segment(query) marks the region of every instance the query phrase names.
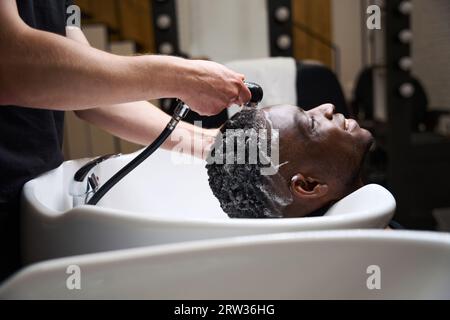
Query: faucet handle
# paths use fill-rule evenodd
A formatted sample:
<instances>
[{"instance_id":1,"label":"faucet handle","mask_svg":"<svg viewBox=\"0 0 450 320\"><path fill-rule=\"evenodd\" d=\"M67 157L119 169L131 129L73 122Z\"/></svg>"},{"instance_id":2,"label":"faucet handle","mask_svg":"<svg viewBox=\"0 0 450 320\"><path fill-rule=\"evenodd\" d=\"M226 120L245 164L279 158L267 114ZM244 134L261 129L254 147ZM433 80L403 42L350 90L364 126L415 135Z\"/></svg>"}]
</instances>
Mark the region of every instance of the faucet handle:
<instances>
[{"instance_id":1,"label":"faucet handle","mask_svg":"<svg viewBox=\"0 0 450 320\"><path fill-rule=\"evenodd\" d=\"M109 159L114 158L121 156L121 154L109 154L94 159L87 163L76 172L74 176L74 180L77 182L83 182L86 178L90 171L95 167L101 163Z\"/></svg>"},{"instance_id":2,"label":"faucet handle","mask_svg":"<svg viewBox=\"0 0 450 320\"><path fill-rule=\"evenodd\" d=\"M98 190L100 183L98 176L92 170L101 163L109 159L115 158L121 156L121 154L111 154L103 156L93 159L80 168L74 175L73 180L70 186L69 193L73 200L73 207L80 206L86 204L93 195Z\"/></svg>"},{"instance_id":3,"label":"faucet handle","mask_svg":"<svg viewBox=\"0 0 450 320\"><path fill-rule=\"evenodd\" d=\"M89 185L94 192L96 192L98 188L100 183L99 184L99 179L97 175L94 174L96 173L93 173L89 176L88 181Z\"/></svg>"}]
</instances>

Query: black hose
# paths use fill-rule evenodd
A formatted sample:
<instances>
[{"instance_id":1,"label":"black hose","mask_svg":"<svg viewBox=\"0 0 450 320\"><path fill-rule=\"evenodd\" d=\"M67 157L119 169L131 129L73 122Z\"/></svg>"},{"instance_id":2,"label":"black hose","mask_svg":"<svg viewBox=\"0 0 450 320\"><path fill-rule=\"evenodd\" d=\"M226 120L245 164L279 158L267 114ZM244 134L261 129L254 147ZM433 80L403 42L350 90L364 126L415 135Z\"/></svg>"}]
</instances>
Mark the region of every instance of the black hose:
<instances>
[{"instance_id":1,"label":"black hose","mask_svg":"<svg viewBox=\"0 0 450 320\"><path fill-rule=\"evenodd\" d=\"M406 228L399 223L393 220L391 220L390 224L389 222L389 227L394 230L405 230Z\"/></svg>"},{"instance_id":2,"label":"black hose","mask_svg":"<svg viewBox=\"0 0 450 320\"><path fill-rule=\"evenodd\" d=\"M174 127L170 128L168 125L156 140L142 152L119 171L104 184L98 190L87 203L89 205L97 205L97 204L111 188L112 188L121 180L138 166L150 156L164 143L174 130Z\"/></svg>"}]
</instances>

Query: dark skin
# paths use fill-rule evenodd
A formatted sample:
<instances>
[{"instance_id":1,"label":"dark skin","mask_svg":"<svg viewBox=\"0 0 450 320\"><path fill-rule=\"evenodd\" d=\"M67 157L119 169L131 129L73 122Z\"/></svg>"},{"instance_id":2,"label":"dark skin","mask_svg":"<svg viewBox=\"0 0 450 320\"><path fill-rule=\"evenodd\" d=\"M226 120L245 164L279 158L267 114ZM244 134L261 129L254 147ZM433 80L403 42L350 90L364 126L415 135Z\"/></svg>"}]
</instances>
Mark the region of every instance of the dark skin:
<instances>
[{"instance_id":1,"label":"dark skin","mask_svg":"<svg viewBox=\"0 0 450 320\"><path fill-rule=\"evenodd\" d=\"M262 109L272 128L278 129L280 133L280 163L289 162L279 168L279 172L287 183L294 200L292 204L285 208L283 215L288 218L305 216L323 207L339 200L362 186L362 182L359 176L354 179L349 179L357 172L366 154L373 142L373 136L366 130L361 128L355 120L347 119L341 114L335 114L335 107L329 103L306 112L295 106L283 105Z\"/></svg>"}]
</instances>

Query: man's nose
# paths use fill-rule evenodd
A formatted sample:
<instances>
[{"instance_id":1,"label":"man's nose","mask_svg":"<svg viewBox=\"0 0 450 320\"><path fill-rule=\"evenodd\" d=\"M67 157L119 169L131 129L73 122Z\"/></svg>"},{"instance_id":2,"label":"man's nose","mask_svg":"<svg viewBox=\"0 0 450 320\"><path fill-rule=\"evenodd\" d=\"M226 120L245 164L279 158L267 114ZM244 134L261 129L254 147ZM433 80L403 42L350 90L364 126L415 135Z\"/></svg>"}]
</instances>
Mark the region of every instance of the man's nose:
<instances>
[{"instance_id":1,"label":"man's nose","mask_svg":"<svg viewBox=\"0 0 450 320\"><path fill-rule=\"evenodd\" d=\"M321 106L321 111L322 111L324 116L329 120L333 120L333 115L335 112L335 106L332 104L325 104Z\"/></svg>"}]
</instances>

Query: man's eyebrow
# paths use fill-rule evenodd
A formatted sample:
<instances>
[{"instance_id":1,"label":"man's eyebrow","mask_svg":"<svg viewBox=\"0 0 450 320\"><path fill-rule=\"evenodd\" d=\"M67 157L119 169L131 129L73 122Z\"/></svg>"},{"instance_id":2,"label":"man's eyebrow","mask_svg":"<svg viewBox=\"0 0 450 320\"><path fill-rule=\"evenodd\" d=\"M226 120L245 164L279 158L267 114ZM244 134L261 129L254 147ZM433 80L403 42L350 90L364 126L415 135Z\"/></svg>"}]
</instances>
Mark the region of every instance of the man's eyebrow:
<instances>
[{"instance_id":1,"label":"man's eyebrow","mask_svg":"<svg viewBox=\"0 0 450 320\"><path fill-rule=\"evenodd\" d=\"M300 120L302 125L298 126L300 127L300 129L305 136L310 136L311 134L309 118L310 118L304 109L299 107L300 114L302 115L301 117L297 117L297 120Z\"/></svg>"}]
</instances>

